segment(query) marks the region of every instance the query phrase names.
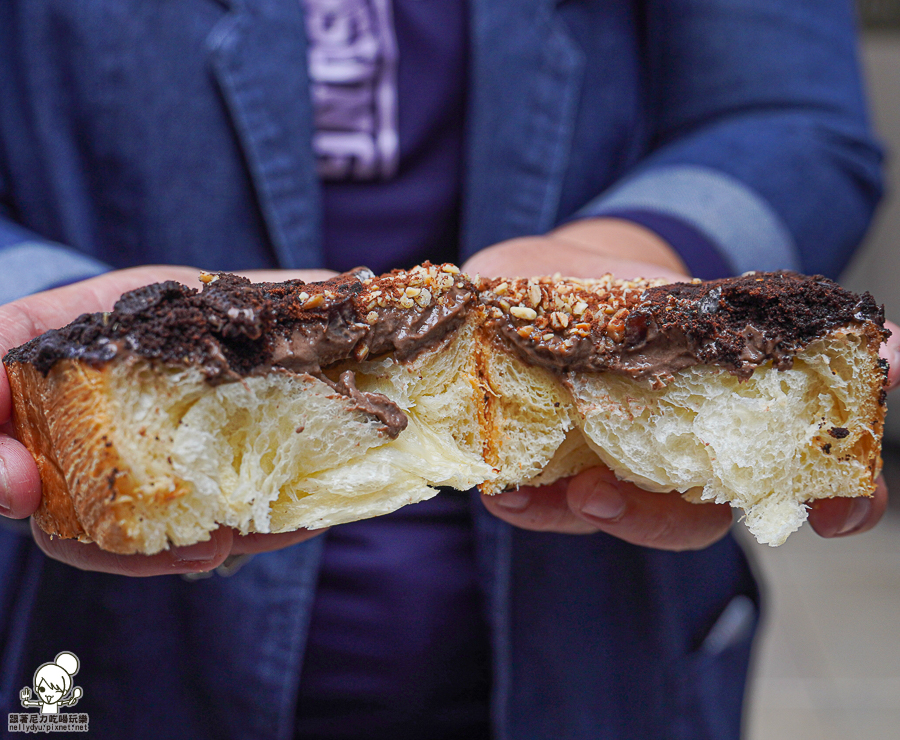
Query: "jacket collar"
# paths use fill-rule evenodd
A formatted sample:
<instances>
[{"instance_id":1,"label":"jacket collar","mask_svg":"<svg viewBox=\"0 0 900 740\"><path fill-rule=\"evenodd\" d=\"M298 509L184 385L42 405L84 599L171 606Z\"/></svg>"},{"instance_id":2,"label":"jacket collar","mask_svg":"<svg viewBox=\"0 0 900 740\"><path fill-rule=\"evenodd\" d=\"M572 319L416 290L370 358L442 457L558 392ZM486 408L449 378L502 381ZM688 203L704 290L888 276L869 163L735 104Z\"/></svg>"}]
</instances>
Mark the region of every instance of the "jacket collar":
<instances>
[{"instance_id":1,"label":"jacket collar","mask_svg":"<svg viewBox=\"0 0 900 740\"><path fill-rule=\"evenodd\" d=\"M582 53L571 39L564 22L555 11L558 0L470 0L471 57L467 142L467 166L463 208L462 241L463 259L488 245L510 238L544 233L556 223L563 179L568 162L584 62Z\"/></svg>"},{"instance_id":2,"label":"jacket collar","mask_svg":"<svg viewBox=\"0 0 900 740\"><path fill-rule=\"evenodd\" d=\"M250 6L241 0L216 0L229 9L207 37L211 67L232 120L249 169L263 217L281 266L287 268L307 268L321 266L320 196L312 147L312 107L306 69L306 43L302 10L299 0L258 0ZM277 66L266 62L273 57L279 60Z\"/></svg>"}]
</instances>

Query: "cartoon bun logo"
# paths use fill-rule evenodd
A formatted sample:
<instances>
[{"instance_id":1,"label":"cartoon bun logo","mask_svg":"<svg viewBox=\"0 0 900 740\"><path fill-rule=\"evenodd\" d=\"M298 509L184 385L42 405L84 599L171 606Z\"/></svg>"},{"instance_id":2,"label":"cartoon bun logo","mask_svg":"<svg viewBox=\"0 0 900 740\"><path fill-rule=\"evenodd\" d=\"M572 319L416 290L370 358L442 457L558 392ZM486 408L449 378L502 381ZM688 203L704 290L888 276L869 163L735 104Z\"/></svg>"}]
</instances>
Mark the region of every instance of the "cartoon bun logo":
<instances>
[{"instance_id":1,"label":"cartoon bun logo","mask_svg":"<svg viewBox=\"0 0 900 740\"><path fill-rule=\"evenodd\" d=\"M73 686L73 677L78 673L80 665L79 659L73 653L64 651L58 654L53 662L44 663L36 671L33 678L33 687L37 697L32 698L32 692L27 686L20 691L20 702L23 707L40 707L40 714L57 714L60 707L75 705L82 696L83 692L80 686Z\"/></svg>"}]
</instances>

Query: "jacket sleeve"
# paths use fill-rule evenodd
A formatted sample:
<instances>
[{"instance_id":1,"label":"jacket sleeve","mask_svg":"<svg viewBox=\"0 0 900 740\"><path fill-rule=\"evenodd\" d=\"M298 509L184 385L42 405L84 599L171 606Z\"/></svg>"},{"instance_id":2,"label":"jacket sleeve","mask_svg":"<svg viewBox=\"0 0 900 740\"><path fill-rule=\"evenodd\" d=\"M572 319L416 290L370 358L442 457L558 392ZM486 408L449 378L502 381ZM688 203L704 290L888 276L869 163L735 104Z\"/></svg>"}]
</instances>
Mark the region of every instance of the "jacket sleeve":
<instances>
[{"instance_id":1,"label":"jacket sleeve","mask_svg":"<svg viewBox=\"0 0 900 740\"><path fill-rule=\"evenodd\" d=\"M38 291L49 289L98 275L111 269L105 264L60 245L41 238L0 216L0 305Z\"/></svg>"},{"instance_id":2,"label":"jacket sleeve","mask_svg":"<svg viewBox=\"0 0 900 740\"><path fill-rule=\"evenodd\" d=\"M649 118L655 125L650 153L617 184L581 210L579 216L620 216L644 224L671 242L697 274L786 268L837 276L862 238L881 193L881 153L870 132L858 64L853 3L846 0L653 0L647 4L646 30Z\"/></svg>"},{"instance_id":3,"label":"jacket sleeve","mask_svg":"<svg viewBox=\"0 0 900 740\"><path fill-rule=\"evenodd\" d=\"M44 238L16 223L11 217L0 198L0 305L33 293L98 275L111 269L108 265ZM0 195L3 184L0 178Z\"/></svg>"}]
</instances>

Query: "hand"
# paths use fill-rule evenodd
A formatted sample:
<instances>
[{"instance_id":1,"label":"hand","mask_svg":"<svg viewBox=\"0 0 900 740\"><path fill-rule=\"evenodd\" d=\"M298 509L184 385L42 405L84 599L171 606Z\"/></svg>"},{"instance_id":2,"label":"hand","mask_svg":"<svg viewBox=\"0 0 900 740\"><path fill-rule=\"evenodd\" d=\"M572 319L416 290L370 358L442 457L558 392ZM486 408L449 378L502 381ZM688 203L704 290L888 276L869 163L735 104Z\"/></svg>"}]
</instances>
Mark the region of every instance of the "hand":
<instances>
[{"instance_id":1,"label":"hand","mask_svg":"<svg viewBox=\"0 0 900 740\"><path fill-rule=\"evenodd\" d=\"M875 494L870 498L839 498L818 500L812 504L809 516L810 525L822 537L838 537L861 533L872 529L879 521L887 508L888 502L888 490L883 476L878 477ZM886 326L892 333L891 337L882 345L880 354L889 364L889 372L886 387L888 393L900 387L900 326L886 320Z\"/></svg>"},{"instance_id":2,"label":"hand","mask_svg":"<svg viewBox=\"0 0 900 740\"><path fill-rule=\"evenodd\" d=\"M49 329L63 326L83 313L109 310L122 293L150 283L172 279L191 286L200 287L197 268L166 266L149 266L113 272L65 287L33 295L0 307L0 355ZM138 576L205 571L217 567L231 554L256 553L281 548L314 536L318 532L302 531L282 534L242 536L223 526L213 533L209 541L183 548L174 548L152 556L136 555L124 556L106 552L94 545L49 536L32 525L36 542L47 555L82 569ZM39 508L41 490L38 469L28 450L12 436L10 388L5 371L0 365L0 515L12 518L26 518ZM327 271L252 271L245 273L253 281L274 281L298 278L308 281L321 280L333 274Z\"/></svg>"},{"instance_id":3,"label":"hand","mask_svg":"<svg viewBox=\"0 0 900 740\"><path fill-rule=\"evenodd\" d=\"M485 507L498 518L523 529L572 534L589 534L602 531L637 545L675 551L699 549L714 543L728 532L733 520L731 507L726 504L705 503L695 504L687 502L676 493L656 493L644 491L631 483L618 480L612 471L603 465L585 471L571 478L540 487L524 487L493 496L481 496Z\"/></svg>"},{"instance_id":4,"label":"hand","mask_svg":"<svg viewBox=\"0 0 900 740\"><path fill-rule=\"evenodd\" d=\"M687 268L677 254L661 239L652 232L634 223L617 219L596 218L573 222L542 236L524 237L505 241L478 252L462 266L463 271L472 276L479 274L486 277L531 277L560 273L566 277L597 278L608 272L620 278L643 277L647 278L664 277L678 282L690 278Z\"/></svg>"}]
</instances>

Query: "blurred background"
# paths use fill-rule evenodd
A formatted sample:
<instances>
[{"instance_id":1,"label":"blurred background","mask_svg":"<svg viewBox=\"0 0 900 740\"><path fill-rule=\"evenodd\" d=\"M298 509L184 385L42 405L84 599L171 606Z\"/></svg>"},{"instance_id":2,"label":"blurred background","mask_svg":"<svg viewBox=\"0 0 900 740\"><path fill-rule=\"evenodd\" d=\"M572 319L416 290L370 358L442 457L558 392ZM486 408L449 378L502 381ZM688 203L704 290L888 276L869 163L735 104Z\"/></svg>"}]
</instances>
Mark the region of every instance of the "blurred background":
<instances>
[{"instance_id":1,"label":"blurred background","mask_svg":"<svg viewBox=\"0 0 900 740\"><path fill-rule=\"evenodd\" d=\"M893 493L893 504L881 524L867 534L826 542L805 527L779 548L770 548L745 539L746 547L755 560L768 604L748 695L745 735L748 740L893 740L900 737L900 398L893 397L893 411L889 410L884 458L886 478ZM887 316L900 324L900 0L858 0L862 29L862 62L867 76L874 123L887 153L887 194L868 238L840 281L855 291L869 290L885 307Z\"/></svg>"}]
</instances>

